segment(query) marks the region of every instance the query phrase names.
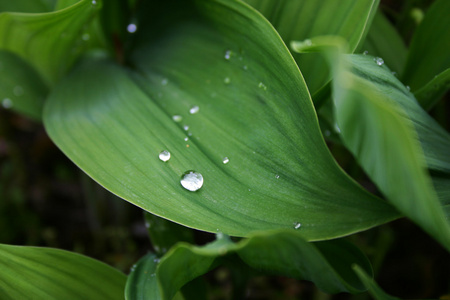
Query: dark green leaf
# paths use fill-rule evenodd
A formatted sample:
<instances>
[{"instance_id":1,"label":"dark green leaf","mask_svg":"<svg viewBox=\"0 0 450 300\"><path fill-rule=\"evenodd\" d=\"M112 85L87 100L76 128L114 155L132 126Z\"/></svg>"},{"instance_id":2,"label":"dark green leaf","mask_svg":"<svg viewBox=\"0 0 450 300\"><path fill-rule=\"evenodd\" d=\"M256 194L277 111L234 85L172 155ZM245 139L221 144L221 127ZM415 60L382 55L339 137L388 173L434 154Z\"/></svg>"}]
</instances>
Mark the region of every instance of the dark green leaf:
<instances>
[{"instance_id":1,"label":"dark green leaf","mask_svg":"<svg viewBox=\"0 0 450 300\"><path fill-rule=\"evenodd\" d=\"M170 299L184 284L216 267L223 257L236 254L247 264L261 271L271 274L282 274L286 276L313 281L320 288L328 293L345 292L357 293L366 290L350 267L354 264L362 265L366 272L372 273L370 265L366 258L356 247L342 240L336 240L324 242L308 243L302 238L300 232L285 231L260 232L236 244L231 242L227 236L222 236L214 242L202 247L197 247L183 243L179 243L173 248L159 261L154 255L150 254L143 258L136 266L130 275L127 284L127 299Z\"/></svg>"},{"instance_id":2,"label":"dark green leaf","mask_svg":"<svg viewBox=\"0 0 450 300\"><path fill-rule=\"evenodd\" d=\"M44 100L48 92L48 90L39 75L29 64L13 53L6 51L0 50L0 98L4 108L11 108L30 117L39 120L41 119Z\"/></svg>"},{"instance_id":3,"label":"dark green leaf","mask_svg":"<svg viewBox=\"0 0 450 300\"><path fill-rule=\"evenodd\" d=\"M450 49L450 19L447 14L450 10L450 1L446 0L436 0L426 13L425 17L415 33L411 42L410 49L405 69L403 75L403 82L411 87L414 92L421 88L430 81L437 75L450 67L450 57L448 49Z\"/></svg>"},{"instance_id":4,"label":"dark green leaf","mask_svg":"<svg viewBox=\"0 0 450 300\"><path fill-rule=\"evenodd\" d=\"M399 300L399 298L393 297L386 294L376 283L360 266L354 264L353 269L368 290L369 293L373 296L375 300Z\"/></svg>"},{"instance_id":5,"label":"dark green leaf","mask_svg":"<svg viewBox=\"0 0 450 300\"><path fill-rule=\"evenodd\" d=\"M429 82L424 86L415 92L415 96L420 104L425 110L429 110L434 107L434 106L450 88L450 68L437 75Z\"/></svg>"},{"instance_id":6,"label":"dark green leaf","mask_svg":"<svg viewBox=\"0 0 450 300\"><path fill-rule=\"evenodd\" d=\"M32 247L14 246L0 244L0 298L6 300L26 299L30 298L38 300L57 299L81 299L104 300L123 299L123 295L127 276L117 270L105 264L95 260L78 254L56 249Z\"/></svg>"},{"instance_id":7,"label":"dark green leaf","mask_svg":"<svg viewBox=\"0 0 450 300\"><path fill-rule=\"evenodd\" d=\"M107 61L88 61L57 87L48 100L45 115L45 125L52 139L79 167L110 191L148 211L183 225L211 232L221 231L232 236L247 236L251 231L294 227L297 222L301 223L304 236L310 240L327 239L363 230L396 218L398 214L390 205L366 192L342 171L331 156L322 138L313 106L304 82L289 52L269 23L253 10L240 2L218 0L214 1L177 2L176 11L172 2L147 2L148 10L141 8L147 19L142 20L131 61L136 71L124 68ZM181 177L188 169L200 172L204 178L204 186L196 192L187 191L180 184ZM164 162L157 157L164 149L171 153L170 161ZM178 124L171 118L180 114L184 120ZM201 110L194 115L188 112L195 105ZM229 163L223 164L224 157L229 157Z\"/></svg>"}]
</instances>

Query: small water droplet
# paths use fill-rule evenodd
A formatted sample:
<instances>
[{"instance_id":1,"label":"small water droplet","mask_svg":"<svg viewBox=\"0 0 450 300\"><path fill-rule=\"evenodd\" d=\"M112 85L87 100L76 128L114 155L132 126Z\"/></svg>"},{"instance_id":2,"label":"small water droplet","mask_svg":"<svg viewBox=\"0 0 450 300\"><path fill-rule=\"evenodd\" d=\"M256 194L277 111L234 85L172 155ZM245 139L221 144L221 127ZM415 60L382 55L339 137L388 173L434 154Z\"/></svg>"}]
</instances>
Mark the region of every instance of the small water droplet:
<instances>
[{"instance_id":1,"label":"small water droplet","mask_svg":"<svg viewBox=\"0 0 450 300\"><path fill-rule=\"evenodd\" d=\"M275 174L275 178L278 179L281 177L277 174L276 176Z\"/></svg>"},{"instance_id":2,"label":"small water droplet","mask_svg":"<svg viewBox=\"0 0 450 300\"><path fill-rule=\"evenodd\" d=\"M96 0L92 0L91 4L92 2L92 5L96 5L97 4Z\"/></svg>"},{"instance_id":3,"label":"small water droplet","mask_svg":"<svg viewBox=\"0 0 450 300\"><path fill-rule=\"evenodd\" d=\"M224 157L222 161L223 161L223 164L228 164L229 162L229 158L228 157Z\"/></svg>"},{"instance_id":4,"label":"small water droplet","mask_svg":"<svg viewBox=\"0 0 450 300\"><path fill-rule=\"evenodd\" d=\"M264 90L267 90L267 86L263 83L261 81L258 85L258 87Z\"/></svg>"},{"instance_id":5,"label":"small water droplet","mask_svg":"<svg viewBox=\"0 0 450 300\"><path fill-rule=\"evenodd\" d=\"M147 229L151 227L150 223L149 222L145 222L145 226Z\"/></svg>"},{"instance_id":6,"label":"small water droplet","mask_svg":"<svg viewBox=\"0 0 450 300\"><path fill-rule=\"evenodd\" d=\"M363 53L363 55L368 55L369 53L369 51L365 50Z\"/></svg>"},{"instance_id":7,"label":"small water droplet","mask_svg":"<svg viewBox=\"0 0 450 300\"><path fill-rule=\"evenodd\" d=\"M410 90L410 86L407 85L406 88L409 92Z\"/></svg>"},{"instance_id":8,"label":"small water droplet","mask_svg":"<svg viewBox=\"0 0 450 300\"><path fill-rule=\"evenodd\" d=\"M136 269L136 264L132 265L132 267L130 269L131 273L132 272Z\"/></svg>"},{"instance_id":9,"label":"small water droplet","mask_svg":"<svg viewBox=\"0 0 450 300\"><path fill-rule=\"evenodd\" d=\"M168 80L169 79L165 78L161 80L161 85L165 85L164 86L168 84Z\"/></svg>"},{"instance_id":10,"label":"small water droplet","mask_svg":"<svg viewBox=\"0 0 450 300\"><path fill-rule=\"evenodd\" d=\"M193 106L189 111L190 114L195 114L199 112L199 106Z\"/></svg>"},{"instance_id":11,"label":"small water droplet","mask_svg":"<svg viewBox=\"0 0 450 300\"><path fill-rule=\"evenodd\" d=\"M196 191L200 189L203 185L203 178L202 174L192 170L185 172L182 177L180 182L183 187L184 188L190 191Z\"/></svg>"},{"instance_id":12,"label":"small water droplet","mask_svg":"<svg viewBox=\"0 0 450 300\"><path fill-rule=\"evenodd\" d=\"M384 64L384 60L380 57L376 57L375 59L374 57L374 60L378 66L382 66Z\"/></svg>"},{"instance_id":13,"label":"small water droplet","mask_svg":"<svg viewBox=\"0 0 450 300\"><path fill-rule=\"evenodd\" d=\"M2 102L2 106L6 109L8 109L12 107L13 105L12 101L10 101L12 100L8 98L4 98Z\"/></svg>"},{"instance_id":14,"label":"small water droplet","mask_svg":"<svg viewBox=\"0 0 450 300\"><path fill-rule=\"evenodd\" d=\"M243 68L244 70L248 70L248 66L246 65L244 65Z\"/></svg>"},{"instance_id":15,"label":"small water droplet","mask_svg":"<svg viewBox=\"0 0 450 300\"><path fill-rule=\"evenodd\" d=\"M224 83L226 84L230 84L231 80L229 77L225 77L224 79Z\"/></svg>"},{"instance_id":16,"label":"small water droplet","mask_svg":"<svg viewBox=\"0 0 450 300\"><path fill-rule=\"evenodd\" d=\"M84 33L82 36L82 40L84 41L88 41L90 39L90 35L88 33Z\"/></svg>"},{"instance_id":17,"label":"small water droplet","mask_svg":"<svg viewBox=\"0 0 450 300\"><path fill-rule=\"evenodd\" d=\"M132 23L130 23L127 27L127 31L130 33L135 33L137 29L137 25Z\"/></svg>"},{"instance_id":18,"label":"small water droplet","mask_svg":"<svg viewBox=\"0 0 450 300\"><path fill-rule=\"evenodd\" d=\"M181 115L173 115L172 118L176 123L177 121L177 123L182 121L182 119L183 119Z\"/></svg>"},{"instance_id":19,"label":"small water droplet","mask_svg":"<svg viewBox=\"0 0 450 300\"><path fill-rule=\"evenodd\" d=\"M190 132L189 131L188 136L192 136L192 133Z\"/></svg>"},{"instance_id":20,"label":"small water droplet","mask_svg":"<svg viewBox=\"0 0 450 300\"><path fill-rule=\"evenodd\" d=\"M398 76L397 72L393 71L390 73L396 77Z\"/></svg>"},{"instance_id":21,"label":"small water droplet","mask_svg":"<svg viewBox=\"0 0 450 300\"><path fill-rule=\"evenodd\" d=\"M232 55L232 51L231 50L227 50L225 53L225 56L224 56L226 60L230 60L230 59Z\"/></svg>"},{"instance_id":22,"label":"small water droplet","mask_svg":"<svg viewBox=\"0 0 450 300\"><path fill-rule=\"evenodd\" d=\"M187 131L189 130L189 126L188 125L184 125L183 128L186 132Z\"/></svg>"},{"instance_id":23,"label":"small water droplet","mask_svg":"<svg viewBox=\"0 0 450 300\"><path fill-rule=\"evenodd\" d=\"M13 90L14 95L17 96L22 96L24 93L24 91L22 87L20 86L15 86Z\"/></svg>"},{"instance_id":24,"label":"small water droplet","mask_svg":"<svg viewBox=\"0 0 450 300\"><path fill-rule=\"evenodd\" d=\"M159 153L159 159L164 162L168 161L169 160L171 156L169 151L165 150L164 150Z\"/></svg>"},{"instance_id":25,"label":"small water droplet","mask_svg":"<svg viewBox=\"0 0 450 300\"><path fill-rule=\"evenodd\" d=\"M156 263L159 263L160 261L160 259L159 258L155 258L153 261Z\"/></svg>"},{"instance_id":26,"label":"small water droplet","mask_svg":"<svg viewBox=\"0 0 450 300\"><path fill-rule=\"evenodd\" d=\"M189 139L190 138L186 137L185 136L184 141L188 141Z\"/></svg>"},{"instance_id":27,"label":"small water droplet","mask_svg":"<svg viewBox=\"0 0 450 300\"><path fill-rule=\"evenodd\" d=\"M336 122L334 126L336 132L339 133L341 133L341 130L338 124Z\"/></svg>"},{"instance_id":28,"label":"small water droplet","mask_svg":"<svg viewBox=\"0 0 450 300\"><path fill-rule=\"evenodd\" d=\"M300 228L301 227L301 223L297 222L294 222L294 229L296 229L296 230Z\"/></svg>"},{"instance_id":29,"label":"small water droplet","mask_svg":"<svg viewBox=\"0 0 450 300\"><path fill-rule=\"evenodd\" d=\"M154 273L153 273L149 276L154 277L157 275Z\"/></svg>"},{"instance_id":30,"label":"small water droplet","mask_svg":"<svg viewBox=\"0 0 450 300\"><path fill-rule=\"evenodd\" d=\"M329 137L331 134L330 130L325 130L324 132L325 136Z\"/></svg>"}]
</instances>

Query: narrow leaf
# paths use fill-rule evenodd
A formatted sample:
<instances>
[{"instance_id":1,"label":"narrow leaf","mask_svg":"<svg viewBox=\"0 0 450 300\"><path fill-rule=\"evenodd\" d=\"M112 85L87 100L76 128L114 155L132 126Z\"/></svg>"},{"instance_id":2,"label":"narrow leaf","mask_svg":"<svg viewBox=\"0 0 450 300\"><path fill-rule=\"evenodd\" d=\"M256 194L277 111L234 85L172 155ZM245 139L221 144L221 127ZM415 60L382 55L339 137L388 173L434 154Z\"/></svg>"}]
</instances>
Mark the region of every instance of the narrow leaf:
<instances>
[{"instance_id":1,"label":"narrow leaf","mask_svg":"<svg viewBox=\"0 0 450 300\"><path fill-rule=\"evenodd\" d=\"M393 297L385 293L376 283L360 266L354 264L353 269L358 276L361 280L368 290L368 291L375 300L399 300L399 298Z\"/></svg>"},{"instance_id":2,"label":"narrow leaf","mask_svg":"<svg viewBox=\"0 0 450 300\"><path fill-rule=\"evenodd\" d=\"M415 92L414 94L420 104L425 110L429 110L434 107L434 106L444 95L450 88L450 68L448 68L441 73L437 75L424 86Z\"/></svg>"},{"instance_id":3,"label":"narrow leaf","mask_svg":"<svg viewBox=\"0 0 450 300\"><path fill-rule=\"evenodd\" d=\"M301 222L304 236L311 240L327 239L363 230L396 218L398 214L390 205L366 192L342 171L331 156L322 138L313 106L302 77L289 52L270 24L251 8L238 1L217 1L176 2L179 10L174 10L172 2L147 2L141 10L145 17L136 36L136 45L131 57L132 69L126 69L107 61L86 61L56 88L46 104L45 126L52 139L79 167L110 191L150 212L186 226L212 232L221 231L232 236L247 236L251 231L294 227ZM203 175L203 187L194 193L179 183L184 173L193 170ZM159 158L161 151L170 152L170 159L166 161L167 153Z\"/></svg>"},{"instance_id":4,"label":"narrow leaf","mask_svg":"<svg viewBox=\"0 0 450 300\"><path fill-rule=\"evenodd\" d=\"M33 299L81 299L104 300L123 299L123 295L126 281L126 276L117 270L105 264L95 260L78 254L56 249L18 246L0 244L0 298L6 300L27 299L31 294Z\"/></svg>"}]
</instances>

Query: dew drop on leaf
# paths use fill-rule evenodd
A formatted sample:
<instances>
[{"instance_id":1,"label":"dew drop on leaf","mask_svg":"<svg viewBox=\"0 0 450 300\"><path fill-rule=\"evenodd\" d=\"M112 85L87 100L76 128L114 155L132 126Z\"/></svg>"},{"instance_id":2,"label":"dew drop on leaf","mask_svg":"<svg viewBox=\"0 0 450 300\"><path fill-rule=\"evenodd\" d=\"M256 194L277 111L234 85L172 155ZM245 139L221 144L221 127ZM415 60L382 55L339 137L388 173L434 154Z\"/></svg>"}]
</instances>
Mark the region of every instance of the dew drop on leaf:
<instances>
[{"instance_id":1,"label":"dew drop on leaf","mask_svg":"<svg viewBox=\"0 0 450 300\"><path fill-rule=\"evenodd\" d=\"M224 165L225 164L228 164L229 162L229 158L228 157L224 157L222 161Z\"/></svg>"},{"instance_id":2,"label":"dew drop on leaf","mask_svg":"<svg viewBox=\"0 0 450 300\"><path fill-rule=\"evenodd\" d=\"M296 230L300 228L301 227L301 223L297 222L295 222L294 225L294 229L296 229Z\"/></svg>"},{"instance_id":3,"label":"dew drop on leaf","mask_svg":"<svg viewBox=\"0 0 450 300\"><path fill-rule=\"evenodd\" d=\"M203 185L203 175L195 171L191 170L184 173L180 181L181 184L186 190L193 191L193 192L199 190Z\"/></svg>"},{"instance_id":4,"label":"dew drop on leaf","mask_svg":"<svg viewBox=\"0 0 450 300\"><path fill-rule=\"evenodd\" d=\"M378 66L382 66L384 64L384 60L380 57L376 57L375 59L374 57L374 60Z\"/></svg>"},{"instance_id":5,"label":"dew drop on leaf","mask_svg":"<svg viewBox=\"0 0 450 300\"><path fill-rule=\"evenodd\" d=\"M130 23L127 27L127 31L130 33L135 33L137 29L137 28L136 24Z\"/></svg>"},{"instance_id":6,"label":"dew drop on leaf","mask_svg":"<svg viewBox=\"0 0 450 300\"><path fill-rule=\"evenodd\" d=\"M172 117L173 121L177 122L177 123L182 121L182 119L183 119L181 115L175 115L173 116Z\"/></svg>"},{"instance_id":7,"label":"dew drop on leaf","mask_svg":"<svg viewBox=\"0 0 450 300\"><path fill-rule=\"evenodd\" d=\"M231 81L232 80L228 77L226 77L225 79L224 77L224 82L225 84L229 84Z\"/></svg>"},{"instance_id":8,"label":"dew drop on leaf","mask_svg":"<svg viewBox=\"0 0 450 300\"><path fill-rule=\"evenodd\" d=\"M197 114L195 113L199 112L199 106L193 106L189 111L190 114Z\"/></svg>"},{"instance_id":9,"label":"dew drop on leaf","mask_svg":"<svg viewBox=\"0 0 450 300\"><path fill-rule=\"evenodd\" d=\"M10 101L12 100L8 98L4 98L2 102L2 106L6 109L8 109L12 107L13 105L12 101Z\"/></svg>"},{"instance_id":10,"label":"dew drop on leaf","mask_svg":"<svg viewBox=\"0 0 450 300\"><path fill-rule=\"evenodd\" d=\"M232 53L232 51L231 50L227 50L225 53L224 59L225 58L226 60L230 60Z\"/></svg>"},{"instance_id":11,"label":"dew drop on leaf","mask_svg":"<svg viewBox=\"0 0 450 300\"><path fill-rule=\"evenodd\" d=\"M165 150L164 150L159 153L159 159L164 162L168 161L169 160L171 156L169 151Z\"/></svg>"},{"instance_id":12,"label":"dew drop on leaf","mask_svg":"<svg viewBox=\"0 0 450 300\"><path fill-rule=\"evenodd\" d=\"M164 86L168 84L168 79L165 78L161 80L161 85L165 85Z\"/></svg>"},{"instance_id":13,"label":"dew drop on leaf","mask_svg":"<svg viewBox=\"0 0 450 300\"><path fill-rule=\"evenodd\" d=\"M363 55L368 55L369 53L366 49L363 53Z\"/></svg>"},{"instance_id":14,"label":"dew drop on leaf","mask_svg":"<svg viewBox=\"0 0 450 300\"><path fill-rule=\"evenodd\" d=\"M184 125L183 128L185 131L189 130L189 126L188 125Z\"/></svg>"},{"instance_id":15,"label":"dew drop on leaf","mask_svg":"<svg viewBox=\"0 0 450 300\"><path fill-rule=\"evenodd\" d=\"M264 83L260 82L258 86L260 88L264 90L267 90L267 87Z\"/></svg>"}]
</instances>

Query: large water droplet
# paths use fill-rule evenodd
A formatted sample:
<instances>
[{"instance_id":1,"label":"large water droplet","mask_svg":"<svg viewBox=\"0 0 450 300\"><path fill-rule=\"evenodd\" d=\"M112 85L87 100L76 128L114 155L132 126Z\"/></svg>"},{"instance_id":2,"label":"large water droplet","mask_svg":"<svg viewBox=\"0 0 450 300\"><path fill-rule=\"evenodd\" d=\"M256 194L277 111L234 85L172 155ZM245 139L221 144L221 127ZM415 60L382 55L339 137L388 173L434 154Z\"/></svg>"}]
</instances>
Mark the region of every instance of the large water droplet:
<instances>
[{"instance_id":1,"label":"large water droplet","mask_svg":"<svg viewBox=\"0 0 450 300\"><path fill-rule=\"evenodd\" d=\"M160 152L159 157L160 160L165 162L169 160L171 156L169 151L165 150L164 150Z\"/></svg>"},{"instance_id":2,"label":"large water droplet","mask_svg":"<svg viewBox=\"0 0 450 300\"><path fill-rule=\"evenodd\" d=\"M190 114L196 114L199 110L199 106L193 106L189 111Z\"/></svg>"},{"instance_id":3,"label":"large water droplet","mask_svg":"<svg viewBox=\"0 0 450 300\"><path fill-rule=\"evenodd\" d=\"M301 227L301 223L297 222L294 222L294 229L296 229L296 230L300 228Z\"/></svg>"},{"instance_id":4,"label":"large water droplet","mask_svg":"<svg viewBox=\"0 0 450 300\"><path fill-rule=\"evenodd\" d=\"M375 59L374 57L374 60L378 66L382 66L384 64L384 60L380 57L376 57Z\"/></svg>"},{"instance_id":5,"label":"large water droplet","mask_svg":"<svg viewBox=\"0 0 450 300\"><path fill-rule=\"evenodd\" d=\"M184 173L180 181L181 185L186 189L193 192L199 190L203 185L203 178L202 174L199 173L191 170Z\"/></svg>"},{"instance_id":6,"label":"large water droplet","mask_svg":"<svg viewBox=\"0 0 450 300\"><path fill-rule=\"evenodd\" d=\"M226 84L230 84L231 80L229 77L225 77L224 79L224 83Z\"/></svg>"},{"instance_id":7,"label":"large water droplet","mask_svg":"<svg viewBox=\"0 0 450 300\"><path fill-rule=\"evenodd\" d=\"M6 109L8 109L12 107L13 105L12 101L10 101L12 100L8 98L4 98L2 102L2 106Z\"/></svg>"},{"instance_id":8,"label":"large water droplet","mask_svg":"<svg viewBox=\"0 0 450 300\"><path fill-rule=\"evenodd\" d=\"M232 51L231 50L227 50L225 53L225 56L224 56L226 60L230 60L232 53Z\"/></svg>"},{"instance_id":9,"label":"large water droplet","mask_svg":"<svg viewBox=\"0 0 450 300\"><path fill-rule=\"evenodd\" d=\"M229 162L229 158L228 157L224 157L222 161L223 161L223 164L228 164Z\"/></svg>"},{"instance_id":10,"label":"large water droplet","mask_svg":"<svg viewBox=\"0 0 450 300\"><path fill-rule=\"evenodd\" d=\"M172 119L176 122L177 122L177 123L182 121L182 119L183 119L181 115L175 115L171 117L173 118Z\"/></svg>"},{"instance_id":11,"label":"large water droplet","mask_svg":"<svg viewBox=\"0 0 450 300\"><path fill-rule=\"evenodd\" d=\"M132 23L130 23L127 27L127 31L130 33L135 33L137 29L137 25Z\"/></svg>"}]
</instances>

